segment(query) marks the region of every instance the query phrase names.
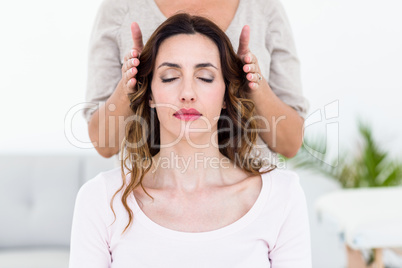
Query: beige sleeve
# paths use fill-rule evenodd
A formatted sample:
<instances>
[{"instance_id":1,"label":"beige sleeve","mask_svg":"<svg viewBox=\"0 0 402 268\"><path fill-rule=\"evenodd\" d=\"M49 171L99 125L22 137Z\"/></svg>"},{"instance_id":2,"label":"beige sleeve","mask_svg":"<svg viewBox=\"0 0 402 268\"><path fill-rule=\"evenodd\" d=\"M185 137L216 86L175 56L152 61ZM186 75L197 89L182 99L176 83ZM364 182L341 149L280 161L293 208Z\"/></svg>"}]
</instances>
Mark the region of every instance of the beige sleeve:
<instances>
[{"instance_id":1,"label":"beige sleeve","mask_svg":"<svg viewBox=\"0 0 402 268\"><path fill-rule=\"evenodd\" d=\"M279 0L271 0L269 5L266 6L266 13L269 20L268 31L265 42L268 49L271 55L271 59L269 85L277 96L285 103L297 111L299 115L305 118L308 110L308 101L303 97L302 90L300 72L300 63L298 58L291 28L287 16L283 7Z\"/></svg>"},{"instance_id":2,"label":"beige sleeve","mask_svg":"<svg viewBox=\"0 0 402 268\"><path fill-rule=\"evenodd\" d=\"M120 35L122 23L127 13L127 8L123 0L104 0L99 9L94 23L89 45L88 72L86 96L86 108L82 111L88 123L92 115L98 108L100 104L106 101L112 94L121 78L120 43Z\"/></svg>"}]
</instances>

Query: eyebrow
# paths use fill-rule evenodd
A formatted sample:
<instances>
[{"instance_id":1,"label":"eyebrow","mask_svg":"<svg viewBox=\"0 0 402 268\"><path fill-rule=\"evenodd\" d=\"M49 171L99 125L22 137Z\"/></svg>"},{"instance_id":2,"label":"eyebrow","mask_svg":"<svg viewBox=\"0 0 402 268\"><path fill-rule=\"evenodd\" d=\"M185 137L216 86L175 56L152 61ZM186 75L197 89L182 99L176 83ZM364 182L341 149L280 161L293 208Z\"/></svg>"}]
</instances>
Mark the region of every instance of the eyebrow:
<instances>
[{"instance_id":1,"label":"eyebrow","mask_svg":"<svg viewBox=\"0 0 402 268\"><path fill-rule=\"evenodd\" d=\"M180 69L181 68L180 65L173 63L165 62L161 64L156 68L159 69L161 67L165 66L169 67L178 68ZM219 69L212 64L210 63L200 63L196 65L195 68L199 68L212 67L218 70Z\"/></svg>"}]
</instances>

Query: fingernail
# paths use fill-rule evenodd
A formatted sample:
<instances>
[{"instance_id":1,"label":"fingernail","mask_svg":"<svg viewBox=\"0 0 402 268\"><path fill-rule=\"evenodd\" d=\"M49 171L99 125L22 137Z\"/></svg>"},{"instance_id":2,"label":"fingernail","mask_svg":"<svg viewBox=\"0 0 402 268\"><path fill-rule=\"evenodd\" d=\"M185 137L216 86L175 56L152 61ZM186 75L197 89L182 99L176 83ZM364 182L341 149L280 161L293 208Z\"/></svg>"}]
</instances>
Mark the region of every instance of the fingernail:
<instances>
[{"instance_id":1,"label":"fingernail","mask_svg":"<svg viewBox=\"0 0 402 268\"><path fill-rule=\"evenodd\" d=\"M134 50L131 50L131 56L134 57Z\"/></svg>"},{"instance_id":2,"label":"fingernail","mask_svg":"<svg viewBox=\"0 0 402 268\"><path fill-rule=\"evenodd\" d=\"M134 60L135 59L131 59L132 66L133 65L135 65Z\"/></svg>"}]
</instances>

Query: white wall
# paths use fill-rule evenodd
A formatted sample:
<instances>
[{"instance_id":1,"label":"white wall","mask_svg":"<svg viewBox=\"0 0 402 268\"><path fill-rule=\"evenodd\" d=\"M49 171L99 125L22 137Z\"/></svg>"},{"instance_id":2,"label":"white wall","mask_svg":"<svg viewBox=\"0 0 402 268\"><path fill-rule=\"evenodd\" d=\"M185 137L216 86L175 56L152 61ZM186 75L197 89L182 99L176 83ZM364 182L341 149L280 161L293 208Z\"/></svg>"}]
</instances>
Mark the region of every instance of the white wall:
<instances>
[{"instance_id":1,"label":"white wall","mask_svg":"<svg viewBox=\"0 0 402 268\"><path fill-rule=\"evenodd\" d=\"M302 78L305 94L311 102L311 113L333 101L339 100L339 113L340 147L346 149L351 145L355 145L356 120L359 116L370 122L375 128L375 136L384 146L395 154L401 156L402 142L402 113L399 108L402 95L402 18L400 14L402 7L402 2L393 0L376 1L370 0L283 0L286 9L293 28L295 39L302 65Z\"/></svg>"},{"instance_id":2,"label":"white wall","mask_svg":"<svg viewBox=\"0 0 402 268\"><path fill-rule=\"evenodd\" d=\"M68 142L64 134L64 119L70 108L84 100L88 40L92 25L100 0L89 0L51 1L47 0L33 1L24 0L20 1L0 1L0 31L2 35L0 46L0 87L1 91L0 106L1 125L0 138L0 151L5 152L55 152L76 151L75 147ZM80 140L89 141L84 120L78 115L74 121L74 131Z\"/></svg>"}]
</instances>

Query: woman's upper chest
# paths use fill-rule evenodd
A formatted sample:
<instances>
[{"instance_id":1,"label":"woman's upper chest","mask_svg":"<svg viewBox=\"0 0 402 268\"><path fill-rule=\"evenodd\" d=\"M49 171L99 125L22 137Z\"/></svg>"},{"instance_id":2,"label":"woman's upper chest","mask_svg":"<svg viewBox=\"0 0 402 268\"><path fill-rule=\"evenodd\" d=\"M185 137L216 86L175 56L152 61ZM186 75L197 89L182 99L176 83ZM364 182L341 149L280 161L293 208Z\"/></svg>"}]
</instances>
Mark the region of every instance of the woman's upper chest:
<instances>
[{"instance_id":1,"label":"woman's upper chest","mask_svg":"<svg viewBox=\"0 0 402 268\"><path fill-rule=\"evenodd\" d=\"M135 194L136 199L142 211L149 219L158 224L169 229L184 232L201 232L212 231L234 223L245 215L252 208L260 193L261 189L261 180L258 175L255 179L251 179L244 183L227 187L218 188L207 191L199 191L189 194L181 194L163 191L153 191L149 194L155 198L152 200L147 196L137 191Z\"/></svg>"}]
</instances>

